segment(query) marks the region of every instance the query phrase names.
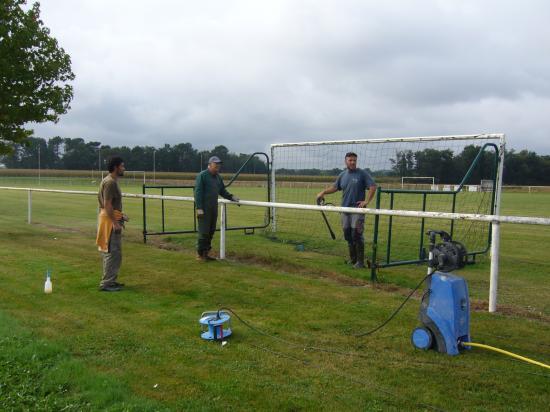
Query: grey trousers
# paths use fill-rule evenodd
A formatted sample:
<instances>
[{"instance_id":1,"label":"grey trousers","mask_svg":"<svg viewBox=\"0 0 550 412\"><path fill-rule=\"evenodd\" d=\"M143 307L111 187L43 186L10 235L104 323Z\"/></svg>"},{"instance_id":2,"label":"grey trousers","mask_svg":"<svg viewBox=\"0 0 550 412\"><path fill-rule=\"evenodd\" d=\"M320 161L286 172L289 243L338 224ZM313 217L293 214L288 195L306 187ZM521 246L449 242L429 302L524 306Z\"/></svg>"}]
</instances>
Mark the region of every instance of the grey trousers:
<instances>
[{"instance_id":1,"label":"grey trousers","mask_svg":"<svg viewBox=\"0 0 550 412\"><path fill-rule=\"evenodd\" d=\"M341 217L341 221L345 240L351 245L359 242L364 243L364 239L363 234L364 230L365 216L364 214L358 214L342 213Z\"/></svg>"},{"instance_id":2,"label":"grey trousers","mask_svg":"<svg viewBox=\"0 0 550 412\"><path fill-rule=\"evenodd\" d=\"M122 252L121 248L122 238L122 233L116 233L113 229L109 242L109 252L105 253L102 253L103 261L103 277L100 283L100 287L105 287L114 286L117 278L122 261Z\"/></svg>"}]
</instances>

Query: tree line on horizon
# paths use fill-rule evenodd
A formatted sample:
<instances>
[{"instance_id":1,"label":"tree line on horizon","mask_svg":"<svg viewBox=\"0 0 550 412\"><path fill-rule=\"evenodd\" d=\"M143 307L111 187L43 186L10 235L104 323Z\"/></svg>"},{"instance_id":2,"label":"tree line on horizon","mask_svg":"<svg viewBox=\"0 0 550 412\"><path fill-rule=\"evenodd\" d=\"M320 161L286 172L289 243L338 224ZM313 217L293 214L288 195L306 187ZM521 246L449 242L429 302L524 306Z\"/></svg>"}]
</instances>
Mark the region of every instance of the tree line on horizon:
<instances>
[{"instance_id":1,"label":"tree line on horizon","mask_svg":"<svg viewBox=\"0 0 550 412\"><path fill-rule=\"evenodd\" d=\"M208 160L211 156L217 156L223 160L223 171L228 172L235 172L250 158L250 154L229 152L228 148L223 145L219 145L210 150L200 150L193 148L192 143L181 143L173 145L166 144L160 147L146 146L136 146L132 147L103 145L96 141L85 142L83 138L67 138L55 137L47 140L42 138L30 137L27 145L17 145L11 153L0 157L0 162L9 168L37 169L40 156L40 165L41 169L96 170L106 170L107 159L114 155L122 156L129 170L179 172L197 172L206 168ZM257 157L253 157L243 169L242 173L265 173L267 169L266 162Z\"/></svg>"},{"instance_id":2,"label":"tree line on horizon","mask_svg":"<svg viewBox=\"0 0 550 412\"><path fill-rule=\"evenodd\" d=\"M17 145L12 153L0 156L0 161L6 168L21 169L37 169L40 156L40 168L45 169L88 170L97 169L106 170L106 160L111 156L118 155L124 158L129 170L153 171L153 159L156 171L177 172L197 172L206 168L209 157L216 155L224 161L223 170L229 173L236 172L249 158L251 154L230 152L226 146L219 145L210 150L199 150L194 148L191 143L166 144L160 147L146 146L117 146L103 145L96 141L87 142L80 138L66 138L56 137L49 139L31 137L27 144ZM437 183L457 183L462 180L479 151L479 146L471 145L466 147L459 153L455 153L451 150L426 149L417 151L407 150L397 152L394 158L390 159L392 166L390 170L369 170L375 177L385 176L406 177L417 176L434 176ZM550 156L538 154L532 151L522 150L518 152L511 150L505 153L504 184L513 185L550 185ZM494 165L494 154L490 152L483 152L478 165L472 170L472 181L476 182L482 179L490 179ZM317 169L278 169L277 173L286 175L331 176L339 174L343 169L333 168L327 170ZM268 167L263 157L254 156L243 169L242 173L266 173Z\"/></svg>"}]
</instances>

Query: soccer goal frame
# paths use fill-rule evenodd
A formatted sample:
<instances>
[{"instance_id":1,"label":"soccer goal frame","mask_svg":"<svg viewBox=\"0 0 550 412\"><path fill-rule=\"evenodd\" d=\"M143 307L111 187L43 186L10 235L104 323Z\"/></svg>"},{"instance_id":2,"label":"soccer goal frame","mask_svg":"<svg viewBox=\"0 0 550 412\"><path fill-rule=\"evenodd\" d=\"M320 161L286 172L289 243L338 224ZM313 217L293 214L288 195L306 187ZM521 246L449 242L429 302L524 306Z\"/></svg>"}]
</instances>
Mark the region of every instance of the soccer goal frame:
<instances>
[{"instance_id":1,"label":"soccer goal frame","mask_svg":"<svg viewBox=\"0 0 550 412\"><path fill-rule=\"evenodd\" d=\"M282 202L277 196L278 170L284 162L278 156L278 150L282 148L301 147L303 151L307 146L369 145L418 142L428 145L432 142L446 142L450 144L461 141L465 144L470 142L477 147L481 147L465 176L461 179L460 183L438 190L432 184L430 189L394 189L378 185L375 201L375 208L381 209L382 197L386 197L386 205L389 199L390 208L394 207L393 200L396 196L403 194L421 196L423 206L421 210L426 211L426 201L436 196L448 196L452 201L452 210L441 210L441 212L456 212L455 207L457 195L463 190L468 191L468 180L474 168L486 153L492 152L492 173L491 178L493 190L490 194L490 210L488 214L499 215L501 198L503 169L506 139L504 134L476 134L474 135L436 136L367 139L320 141L314 142L280 143L271 145L271 202ZM393 222L390 216L388 224L381 225L380 216L376 215L374 219L374 224L372 236L372 249L370 258L371 270L371 277L375 279L378 268L427 262L427 256L424 243L425 219L421 220L418 238L418 256L413 259L393 259L391 254ZM469 251L469 259L473 263L477 255L487 253L491 246L492 232L491 223L488 223L486 244L481 249ZM274 207L271 211L271 230L275 235L278 230L278 219L277 212ZM386 254L383 258L379 257L380 246L379 241L381 230L387 238L385 250ZM449 222L451 235L455 225L455 221Z\"/></svg>"}]
</instances>

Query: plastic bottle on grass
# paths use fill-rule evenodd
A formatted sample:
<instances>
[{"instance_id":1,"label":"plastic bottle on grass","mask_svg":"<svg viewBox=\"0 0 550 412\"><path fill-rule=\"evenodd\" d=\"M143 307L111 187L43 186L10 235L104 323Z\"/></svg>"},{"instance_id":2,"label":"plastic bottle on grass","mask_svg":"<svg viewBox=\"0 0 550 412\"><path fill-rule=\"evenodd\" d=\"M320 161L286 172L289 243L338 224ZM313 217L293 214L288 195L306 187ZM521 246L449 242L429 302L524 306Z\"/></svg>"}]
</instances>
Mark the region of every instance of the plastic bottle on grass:
<instances>
[{"instance_id":1,"label":"plastic bottle on grass","mask_svg":"<svg viewBox=\"0 0 550 412\"><path fill-rule=\"evenodd\" d=\"M44 292L47 294L51 294L53 289L51 279L50 270L48 269L46 273L46 280L44 286Z\"/></svg>"}]
</instances>

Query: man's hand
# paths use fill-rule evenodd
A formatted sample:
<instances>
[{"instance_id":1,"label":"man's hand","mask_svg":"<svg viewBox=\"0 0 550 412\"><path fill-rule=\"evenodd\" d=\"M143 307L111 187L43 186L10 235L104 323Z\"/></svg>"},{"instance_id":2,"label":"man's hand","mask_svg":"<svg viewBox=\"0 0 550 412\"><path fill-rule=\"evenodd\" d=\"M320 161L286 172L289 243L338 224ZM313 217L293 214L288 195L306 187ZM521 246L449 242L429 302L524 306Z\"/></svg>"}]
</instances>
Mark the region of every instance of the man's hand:
<instances>
[{"instance_id":1,"label":"man's hand","mask_svg":"<svg viewBox=\"0 0 550 412\"><path fill-rule=\"evenodd\" d=\"M233 195L231 200L235 202L239 202L240 200L240 198L234 195Z\"/></svg>"},{"instance_id":2,"label":"man's hand","mask_svg":"<svg viewBox=\"0 0 550 412\"><path fill-rule=\"evenodd\" d=\"M322 191L318 193L316 197L317 203L318 204L322 204L320 203L324 202L325 191Z\"/></svg>"},{"instance_id":3,"label":"man's hand","mask_svg":"<svg viewBox=\"0 0 550 412\"><path fill-rule=\"evenodd\" d=\"M367 206L369 202L365 200L366 201L360 201L356 203L356 206L359 208L363 208L367 207Z\"/></svg>"},{"instance_id":4,"label":"man's hand","mask_svg":"<svg viewBox=\"0 0 550 412\"><path fill-rule=\"evenodd\" d=\"M196 212L198 218L200 218L204 216L204 210L202 209L197 209Z\"/></svg>"},{"instance_id":5,"label":"man's hand","mask_svg":"<svg viewBox=\"0 0 550 412\"><path fill-rule=\"evenodd\" d=\"M118 221L114 221L116 222L113 222L113 228L115 232L121 232L122 228L122 226Z\"/></svg>"},{"instance_id":6,"label":"man's hand","mask_svg":"<svg viewBox=\"0 0 550 412\"><path fill-rule=\"evenodd\" d=\"M338 188L335 186L333 185L328 187L322 191L318 193L316 198L318 204L324 203L324 196L328 194L332 194L338 191Z\"/></svg>"}]
</instances>

